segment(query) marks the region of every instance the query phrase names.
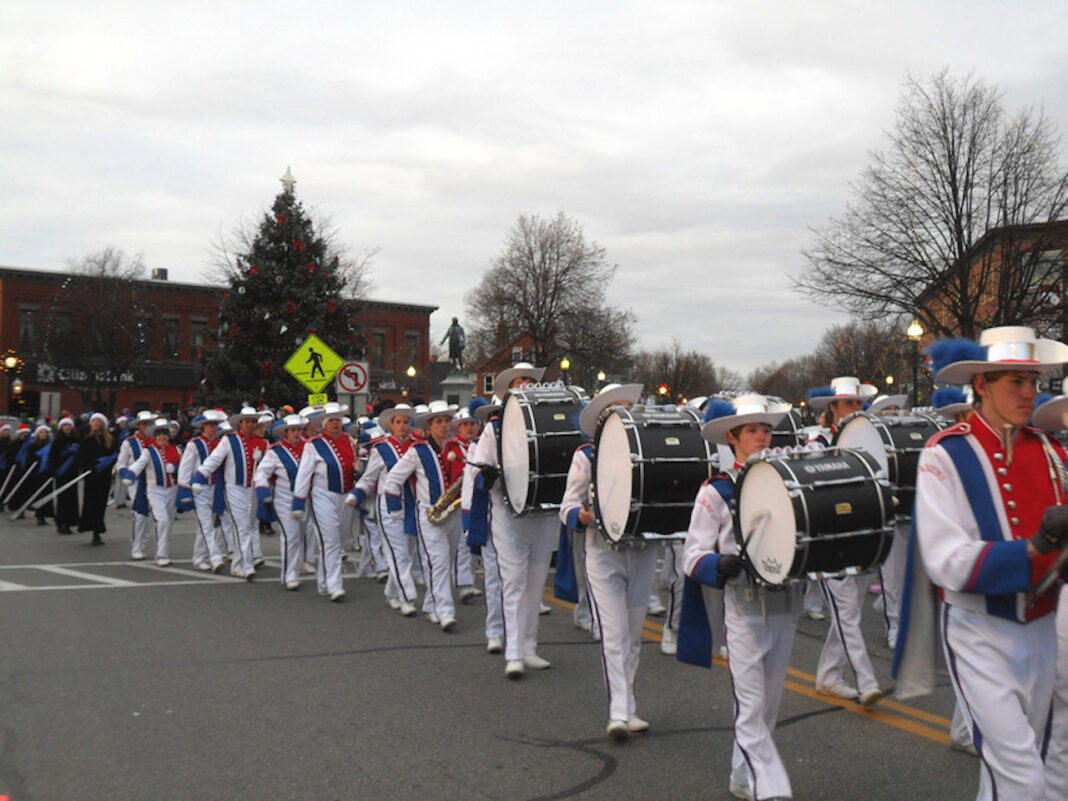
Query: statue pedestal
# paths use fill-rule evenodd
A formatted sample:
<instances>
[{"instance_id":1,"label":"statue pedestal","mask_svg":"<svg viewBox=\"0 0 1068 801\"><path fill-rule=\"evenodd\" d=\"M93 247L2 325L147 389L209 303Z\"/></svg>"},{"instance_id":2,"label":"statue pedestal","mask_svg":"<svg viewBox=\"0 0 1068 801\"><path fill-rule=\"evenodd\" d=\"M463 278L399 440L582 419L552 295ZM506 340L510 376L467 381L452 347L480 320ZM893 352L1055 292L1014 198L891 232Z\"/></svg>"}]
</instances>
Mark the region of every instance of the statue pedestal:
<instances>
[{"instance_id":1,"label":"statue pedestal","mask_svg":"<svg viewBox=\"0 0 1068 801\"><path fill-rule=\"evenodd\" d=\"M465 373L461 373L454 370L441 383L441 396L448 404L455 404L460 408L467 408L473 395L474 382Z\"/></svg>"}]
</instances>

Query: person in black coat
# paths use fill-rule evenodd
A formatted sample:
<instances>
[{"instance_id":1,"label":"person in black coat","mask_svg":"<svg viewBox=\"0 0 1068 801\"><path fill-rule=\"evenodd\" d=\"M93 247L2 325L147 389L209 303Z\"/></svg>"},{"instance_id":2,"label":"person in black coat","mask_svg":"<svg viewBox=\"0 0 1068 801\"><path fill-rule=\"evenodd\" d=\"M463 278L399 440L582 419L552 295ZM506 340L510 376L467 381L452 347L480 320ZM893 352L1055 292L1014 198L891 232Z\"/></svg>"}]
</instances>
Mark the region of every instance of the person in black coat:
<instances>
[{"instance_id":1,"label":"person in black coat","mask_svg":"<svg viewBox=\"0 0 1068 801\"><path fill-rule=\"evenodd\" d=\"M90 432L81 441L79 446L77 472L92 471L83 481L83 496L81 514L78 526L79 532L93 532L92 545L104 545L101 535L106 531L104 519L112 483L112 473L119 442L108 429L107 419L103 414L95 413L90 417Z\"/></svg>"},{"instance_id":2,"label":"person in black coat","mask_svg":"<svg viewBox=\"0 0 1068 801\"><path fill-rule=\"evenodd\" d=\"M23 455L25 472L29 474L8 502L9 507L15 512L35 496L41 497L46 493L42 486L52 478L42 462L47 459L51 443L51 430L47 425L41 424L33 431L27 452ZM47 517L52 515L52 504L49 502L38 507L35 513L39 527L45 525ZM19 520L25 517L25 509L18 517Z\"/></svg>"},{"instance_id":3,"label":"person in black coat","mask_svg":"<svg viewBox=\"0 0 1068 801\"><path fill-rule=\"evenodd\" d=\"M18 461L18 457L21 450L26 444L30 434L30 427L25 423L21 423L15 435L4 449L4 459L7 466L9 478L5 477L7 485L2 496L0 496L0 510L5 507L18 509L11 501L15 495L15 491L24 473L24 465Z\"/></svg>"},{"instance_id":4,"label":"person in black coat","mask_svg":"<svg viewBox=\"0 0 1068 801\"><path fill-rule=\"evenodd\" d=\"M55 480L55 489L61 487L79 474L75 472L78 436L75 431L74 421L69 417L64 417L58 423L48 457L48 472ZM73 534L72 527L78 524L79 518L77 485L72 485L55 497L55 521L58 534Z\"/></svg>"}]
</instances>

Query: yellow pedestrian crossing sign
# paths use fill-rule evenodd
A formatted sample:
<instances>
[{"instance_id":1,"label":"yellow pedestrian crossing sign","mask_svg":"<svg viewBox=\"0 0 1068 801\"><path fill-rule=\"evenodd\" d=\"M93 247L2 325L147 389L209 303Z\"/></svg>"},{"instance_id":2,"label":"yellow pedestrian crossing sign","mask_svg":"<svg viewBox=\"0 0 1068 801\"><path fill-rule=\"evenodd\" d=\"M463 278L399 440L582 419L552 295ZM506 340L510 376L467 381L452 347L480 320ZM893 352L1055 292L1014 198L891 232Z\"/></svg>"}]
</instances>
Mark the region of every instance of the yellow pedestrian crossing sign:
<instances>
[{"instance_id":1,"label":"yellow pedestrian crossing sign","mask_svg":"<svg viewBox=\"0 0 1068 801\"><path fill-rule=\"evenodd\" d=\"M285 363L284 368L306 387L312 393L317 393L332 380L338 370L346 361L332 350L315 335L309 335Z\"/></svg>"}]
</instances>

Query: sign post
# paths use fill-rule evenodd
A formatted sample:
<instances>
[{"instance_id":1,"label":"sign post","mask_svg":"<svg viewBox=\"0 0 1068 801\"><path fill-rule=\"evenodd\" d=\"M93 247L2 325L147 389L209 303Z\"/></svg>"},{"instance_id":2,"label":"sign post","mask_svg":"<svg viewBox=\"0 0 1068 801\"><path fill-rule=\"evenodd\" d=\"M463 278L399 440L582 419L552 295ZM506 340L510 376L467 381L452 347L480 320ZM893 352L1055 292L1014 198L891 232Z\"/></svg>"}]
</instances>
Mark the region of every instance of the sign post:
<instances>
[{"instance_id":1,"label":"sign post","mask_svg":"<svg viewBox=\"0 0 1068 801\"><path fill-rule=\"evenodd\" d=\"M351 417L355 419L364 415L369 393L369 363L365 361L350 361L342 365L336 373L335 386L339 402L348 403Z\"/></svg>"}]
</instances>

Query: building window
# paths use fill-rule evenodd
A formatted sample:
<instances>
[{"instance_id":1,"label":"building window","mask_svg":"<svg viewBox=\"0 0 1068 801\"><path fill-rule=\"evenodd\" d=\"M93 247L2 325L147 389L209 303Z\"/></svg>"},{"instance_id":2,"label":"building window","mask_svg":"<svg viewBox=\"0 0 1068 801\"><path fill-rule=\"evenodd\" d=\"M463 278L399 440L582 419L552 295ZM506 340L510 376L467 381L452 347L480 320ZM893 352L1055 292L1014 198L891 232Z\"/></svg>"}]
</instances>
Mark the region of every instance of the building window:
<instances>
[{"instance_id":1,"label":"building window","mask_svg":"<svg viewBox=\"0 0 1068 801\"><path fill-rule=\"evenodd\" d=\"M483 385L482 394L492 394L495 375L488 373L483 374Z\"/></svg>"},{"instance_id":2,"label":"building window","mask_svg":"<svg viewBox=\"0 0 1068 801\"><path fill-rule=\"evenodd\" d=\"M21 308L19 314L19 350L25 354L32 354L36 353L37 336L37 328L38 310L35 308Z\"/></svg>"},{"instance_id":3,"label":"building window","mask_svg":"<svg viewBox=\"0 0 1068 801\"><path fill-rule=\"evenodd\" d=\"M372 331L370 334L370 362L372 368L385 369L385 332L381 331Z\"/></svg>"},{"instance_id":4,"label":"building window","mask_svg":"<svg viewBox=\"0 0 1068 801\"><path fill-rule=\"evenodd\" d=\"M210 342L211 330L208 324L208 320L204 318L191 318L191 336L190 341L193 358L195 358L200 351L208 347Z\"/></svg>"},{"instance_id":5,"label":"building window","mask_svg":"<svg viewBox=\"0 0 1068 801\"><path fill-rule=\"evenodd\" d=\"M419 337L418 333L406 332L404 337L405 345L405 353L407 360L407 365L415 366L419 364L418 358L419 352Z\"/></svg>"},{"instance_id":6,"label":"building window","mask_svg":"<svg viewBox=\"0 0 1068 801\"><path fill-rule=\"evenodd\" d=\"M162 354L164 359L177 359L179 354L179 318L168 317L163 320L162 343L163 341Z\"/></svg>"},{"instance_id":7,"label":"building window","mask_svg":"<svg viewBox=\"0 0 1068 801\"><path fill-rule=\"evenodd\" d=\"M513 365L514 364L523 360L523 352L521 347L515 346L512 349L511 357Z\"/></svg>"},{"instance_id":8,"label":"building window","mask_svg":"<svg viewBox=\"0 0 1068 801\"><path fill-rule=\"evenodd\" d=\"M149 319L145 317L137 317L134 329L135 347L138 357L142 359L148 359L151 355L151 331L152 327Z\"/></svg>"}]
</instances>

